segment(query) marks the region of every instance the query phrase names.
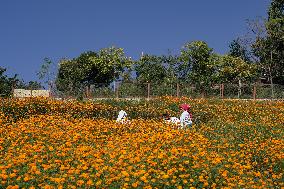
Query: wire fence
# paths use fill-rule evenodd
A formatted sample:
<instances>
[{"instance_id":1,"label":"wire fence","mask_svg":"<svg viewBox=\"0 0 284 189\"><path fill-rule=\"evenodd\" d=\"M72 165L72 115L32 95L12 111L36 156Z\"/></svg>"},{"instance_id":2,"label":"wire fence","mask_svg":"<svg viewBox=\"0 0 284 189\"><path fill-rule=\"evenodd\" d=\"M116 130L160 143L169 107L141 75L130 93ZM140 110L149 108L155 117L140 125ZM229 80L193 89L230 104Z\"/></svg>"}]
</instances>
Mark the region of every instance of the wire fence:
<instances>
[{"instance_id":1,"label":"wire fence","mask_svg":"<svg viewBox=\"0 0 284 189\"><path fill-rule=\"evenodd\" d=\"M184 83L164 83L160 84L148 83L134 83L116 82L111 85L106 85L102 83L89 86L81 86L73 90L66 91L64 92L58 91L54 88L51 88L51 96L57 98L82 98L80 99L89 98L87 99L104 98L150 98L162 96L167 96L180 97L185 96L193 98L210 98L233 99L284 99L284 86L282 85L258 84L260 83L248 84L242 84L241 86L234 84L220 84L212 85L203 89L195 85Z\"/></svg>"}]
</instances>

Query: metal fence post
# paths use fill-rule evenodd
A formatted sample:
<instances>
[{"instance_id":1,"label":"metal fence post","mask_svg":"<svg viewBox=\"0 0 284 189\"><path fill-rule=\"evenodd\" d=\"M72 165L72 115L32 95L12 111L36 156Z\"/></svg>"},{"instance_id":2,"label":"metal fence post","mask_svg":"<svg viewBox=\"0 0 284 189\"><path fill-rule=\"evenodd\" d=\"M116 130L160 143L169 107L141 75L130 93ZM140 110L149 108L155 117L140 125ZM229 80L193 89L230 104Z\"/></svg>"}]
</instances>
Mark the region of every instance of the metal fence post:
<instances>
[{"instance_id":1,"label":"metal fence post","mask_svg":"<svg viewBox=\"0 0 284 189\"><path fill-rule=\"evenodd\" d=\"M253 87L253 98L255 101L256 97L256 84L254 84Z\"/></svg>"},{"instance_id":2,"label":"metal fence post","mask_svg":"<svg viewBox=\"0 0 284 189\"><path fill-rule=\"evenodd\" d=\"M224 84L222 84L224 83L220 84L220 96L222 100L224 97Z\"/></svg>"}]
</instances>

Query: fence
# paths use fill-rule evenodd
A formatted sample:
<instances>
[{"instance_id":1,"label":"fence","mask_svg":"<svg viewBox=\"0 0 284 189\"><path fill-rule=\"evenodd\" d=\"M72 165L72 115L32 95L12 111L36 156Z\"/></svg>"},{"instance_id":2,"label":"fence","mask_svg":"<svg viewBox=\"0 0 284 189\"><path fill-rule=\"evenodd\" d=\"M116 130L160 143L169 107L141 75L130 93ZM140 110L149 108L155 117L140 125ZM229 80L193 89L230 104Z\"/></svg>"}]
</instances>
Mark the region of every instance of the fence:
<instances>
[{"instance_id":1,"label":"fence","mask_svg":"<svg viewBox=\"0 0 284 189\"><path fill-rule=\"evenodd\" d=\"M233 84L223 84L213 85L204 89L198 88L198 86L184 83L161 84L145 83L127 83L117 82L112 85L107 86L103 84L99 84L93 85L89 87L80 87L80 89L76 91L68 91L64 93L54 90L52 90L52 94L54 97L67 98L149 98L161 96L171 96L180 97L185 96L193 98L219 98L224 99L228 98L237 99L284 99L284 85L254 84L244 84L240 86Z\"/></svg>"}]
</instances>

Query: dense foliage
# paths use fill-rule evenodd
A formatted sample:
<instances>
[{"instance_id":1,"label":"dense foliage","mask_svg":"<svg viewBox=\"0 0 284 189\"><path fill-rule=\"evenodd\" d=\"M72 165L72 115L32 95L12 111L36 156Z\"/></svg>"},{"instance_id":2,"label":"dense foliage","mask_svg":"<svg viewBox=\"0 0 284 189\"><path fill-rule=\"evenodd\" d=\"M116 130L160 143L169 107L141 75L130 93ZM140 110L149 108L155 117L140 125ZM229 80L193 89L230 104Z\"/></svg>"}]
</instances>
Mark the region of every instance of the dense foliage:
<instances>
[{"instance_id":1,"label":"dense foliage","mask_svg":"<svg viewBox=\"0 0 284 189\"><path fill-rule=\"evenodd\" d=\"M16 82L18 81L17 76L16 74L14 77L10 77L5 74L6 70L5 68L0 67L0 96L5 97L7 97L11 95L13 86L15 86Z\"/></svg>"},{"instance_id":2,"label":"dense foliage","mask_svg":"<svg viewBox=\"0 0 284 189\"><path fill-rule=\"evenodd\" d=\"M57 89L63 92L77 93L83 86L83 92L85 86L95 85L104 86L110 84L114 80L118 78L124 70L132 64L131 60L125 56L122 48L111 47L109 48L102 49L98 52L91 51L82 53L81 55L73 59L69 60L64 59L60 61L58 73L56 81Z\"/></svg>"},{"instance_id":3,"label":"dense foliage","mask_svg":"<svg viewBox=\"0 0 284 189\"><path fill-rule=\"evenodd\" d=\"M268 19L265 24L265 27L267 35L263 37L258 37L253 45L253 47L255 54L259 59L258 63L261 67L264 75L269 78L270 82L273 83L284 84L284 59L283 61L284 53L284 0L272 0L268 12Z\"/></svg>"}]
</instances>

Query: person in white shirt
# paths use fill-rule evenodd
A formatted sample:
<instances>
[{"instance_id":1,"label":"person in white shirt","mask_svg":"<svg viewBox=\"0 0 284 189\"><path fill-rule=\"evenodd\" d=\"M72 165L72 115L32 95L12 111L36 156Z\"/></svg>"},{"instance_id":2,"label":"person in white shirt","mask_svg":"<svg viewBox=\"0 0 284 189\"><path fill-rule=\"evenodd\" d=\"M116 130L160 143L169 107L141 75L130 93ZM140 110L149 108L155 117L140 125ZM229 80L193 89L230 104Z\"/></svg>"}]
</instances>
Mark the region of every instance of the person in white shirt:
<instances>
[{"instance_id":1,"label":"person in white shirt","mask_svg":"<svg viewBox=\"0 0 284 189\"><path fill-rule=\"evenodd\" d=\"M190 112L190 106L187 104L181 104L179 107L181 111L183 111L180 117L180 128L183 129L188 128L192 126L192 114Z\"/></svg>"},{"instance_id":2,"label":"person in white shirt","mask_svg":"<svg viewBox=\"0 0 284 189\"><path fill-rule=\"evenodd\" d=\"M127 118L127 114L124 110L120 110L120 111L117 118L116 122L119 123L127 123L128 122Z\"/></svg>"},{"instance_id":3,"label":"person in white shirt","mask_svg":"<svg viewBox=\"0 0 284 189\"><path fill-rule=\"evenodd\" d=\"M179 118L175 117L170 117L169 114L165 113L164 115L163 113L163 121L164 119L165 123L170 124L178 125L180 122Z\"/></svg>"}]
</instances>

